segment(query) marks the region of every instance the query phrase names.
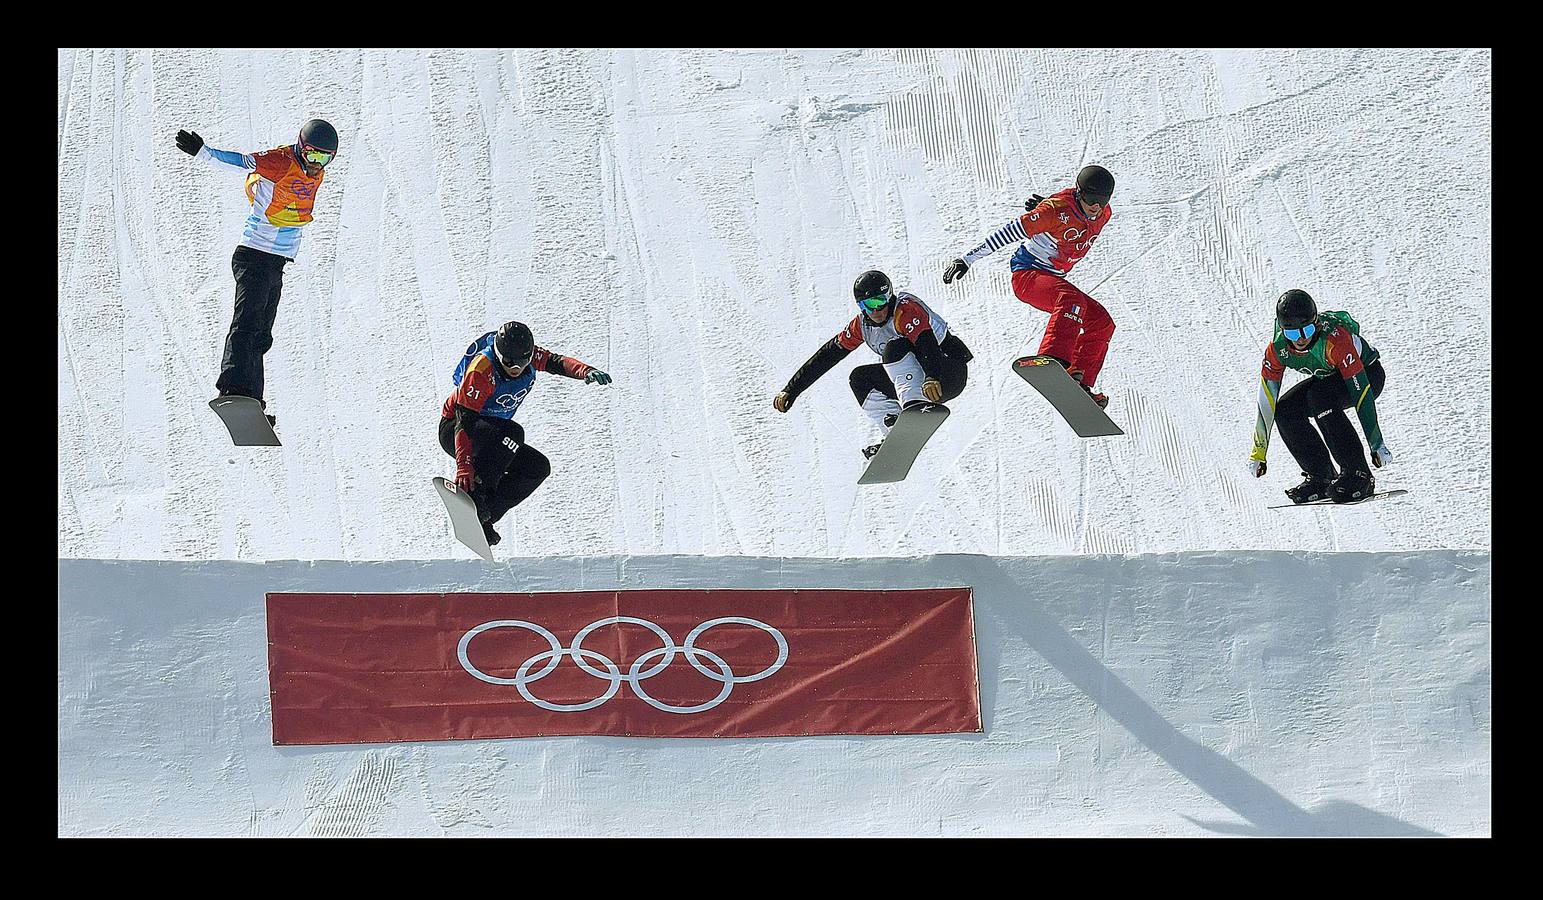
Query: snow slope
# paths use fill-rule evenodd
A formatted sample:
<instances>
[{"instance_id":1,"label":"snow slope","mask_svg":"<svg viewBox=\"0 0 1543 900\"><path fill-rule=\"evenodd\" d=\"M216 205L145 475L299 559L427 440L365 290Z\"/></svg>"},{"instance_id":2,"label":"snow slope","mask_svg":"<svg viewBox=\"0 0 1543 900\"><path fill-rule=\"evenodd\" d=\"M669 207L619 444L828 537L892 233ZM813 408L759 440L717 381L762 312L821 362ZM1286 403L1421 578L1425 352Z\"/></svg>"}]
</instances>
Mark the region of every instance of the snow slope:
<instances>
[{"instance_id":1,"label":"snow slope","mask_svg":"<svg viewBox=\"0 0 1543 900\"><path fill-rule=\"evenodd\" d=\"M1006 558L952 555L895 560L663 557L561 557L500 562L270 563L60 560L58 826L60 835L432 835L1018 834L1033 835L1487 835L1491 832L1490 565L1488 552L1252 553ZM736 740L566 738L332 747L272 747L266 676L265 591L548 591L667 587L936 587L973 585L984 735Z\"/></svg>"},{"instance_id":2,"label":"snow slope","mask_svg":"<svg viewBox=\"0 0 1543 900\"><path fill-rule=\"evenodd\" d=\"M457 356L472 338L510 317L530 322L542 344L604 367L617 377L610 389L544 378L521 412L531 442L552 457L555 475L508 525L498 555L686 554L830 557L955 552L998 555L1161 552L1248 548L1399 551L1490 546L1490 53L1486 51L571 51L59 51L59 547L61 558L412 560L459 555L427 479L449 469L433 430ZM1262 483L1245 474L1259 363L1276 295L1295 285L1355 314L1385 358L1390 380L1379 410L1397 462L1380 480L1413 496L1352 511L1265 512L1297 475L1278 439ZM1119 179L1114 220L1072 280L1105 302L1120 325L1102 383L1127 437L1079 442L1007 368L1036 342L1046 317L1010 297L1005 253L975 268L960 287L941 285L940 266L1012 216L1028 192L1057 190L1087 161L1107 165ZM229 261L246 209L239 178L192 163L172 143L179 126L198 130L214 147L255 150L290 141L301 121L319 114L339 126L344 144L286 280L268 389L286 445L280 452L235 452L207 407L232 301ZM976 353L968 390L906 484L858 490L859 449L871 436L844 383L861 350L780 416L769 400L795 368L851 316L850 280L874 266L936 305Z\"/></svg>"}]
</instances>

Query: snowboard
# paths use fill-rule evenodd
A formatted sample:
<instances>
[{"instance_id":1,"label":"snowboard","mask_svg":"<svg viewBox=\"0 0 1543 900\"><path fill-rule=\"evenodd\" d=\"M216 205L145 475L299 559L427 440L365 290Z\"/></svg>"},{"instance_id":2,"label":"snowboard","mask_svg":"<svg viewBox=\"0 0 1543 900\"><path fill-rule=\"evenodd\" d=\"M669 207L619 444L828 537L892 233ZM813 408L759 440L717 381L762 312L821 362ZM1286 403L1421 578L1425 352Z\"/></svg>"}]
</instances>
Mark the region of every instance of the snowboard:
<instances>
[{"instance_id":1,"label":"snowboard","mask_svg":"<svg viewBox=\"0 0 1543 900\"><path fill-rule=\"evenodd\" d=\"M218 414L228 431L235 446L281 446L280 442L268 420L259 401L253 398L227 394L209 401L210 408Z\"/></svg>"},{"instance_id":2,"label":"snowboard","mask_svg":"<svg viewBox=\"0 0 1543 900\"><path fill-rule=\"evenodd\" d=\"M1030 356L1017 359L1013 364L1013 370L1052 404L1079 436L1084 438L1120 435L1124 433L1093 400L1080 384L1071 377L1060 363L1050 356Z\"/></svg>"},{"instance_id":3,"label":"snowboard","mask_svg":"<svg viewBox=\"0 0 1543 900\"><path fill-rule=\"evenodd\" d=\"M489 562L493 558L479 519L475 503L452 482L436 475L433 482L450 518L456 539Z\"/></svg>"},{"instance_id":4,"label":"snowboard","mask_svg":"<svg viewBox=\"0 0 1543 900\"><path fill-rule=\"evenodd\" d=\"M902 410L877 453L872 457L858 483L863 484L902 482L907 476L920 451L933 434L951 414L945 405L923 402Z\"/></svg>"},{"instance_id":5,"label":"snowboard","mask_svg":"<svg viewBox=\"0 0 1543 900\"><path fill-rule=\"evenodd\" d=\"M1383 498L1399 496L1410 493L1406 490L1397 489L1393 490L1376 492L1366 497L1356 500L1343 503L1334 503L1332 499L1321 499L1299 504L1293 503L1267 507L1271 509L1278 509L1298 507L1329 506L1350 506Z\"/></svg>"}]
</instances>

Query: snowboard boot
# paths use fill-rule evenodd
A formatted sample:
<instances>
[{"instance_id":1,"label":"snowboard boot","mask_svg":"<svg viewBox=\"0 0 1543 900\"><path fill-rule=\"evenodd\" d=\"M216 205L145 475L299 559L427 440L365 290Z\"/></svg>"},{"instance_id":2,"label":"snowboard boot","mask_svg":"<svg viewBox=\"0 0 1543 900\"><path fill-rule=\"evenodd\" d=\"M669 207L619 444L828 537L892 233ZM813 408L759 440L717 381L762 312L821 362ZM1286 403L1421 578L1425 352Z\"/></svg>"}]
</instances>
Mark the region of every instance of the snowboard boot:
<instances>
[{"instance_id":1,"label":"snowboard boot","mask_svg":"<svg viewBox=\"0 0 1543 900\"><path fill-rule=\"evenodd\" d=\"M484 521L481 523L485 538L490 547L497 545L502 538L489 522Z\"/></svg>"},{"instance_id":2,"label":"snowboard boot","mask_svg":"<svg viewBox=\"0 0 1543 900\"><path fill-rule=\"evenodd\" d=\"M1333 482L1330 492L1334 503L1347 503L1366 499L1374 493L1375 479L1369 472L1356 470L1346 470Z\"/></svg>"},{"instance_id":3,"label":"snowboard boot","mask_svg":"<svg viewBox=\"0 0 1543 900\"><path fill-rule=\"evenodd\" d=\"M1073 366L1067 366L1067 372L1088 394L1100 408L1107 408L1109 398L1104 394L1083 383L1084 371L1080 368Z\"/></svg>"},{"instance_id":4,"label":"snowboard boot","mask_svg":"<svg viewBox=\"0 0 1543 900\"><path fill-rule=\"evenodd\" d=\"M276 415L266 413L267 404L265 400L258 400L264 412L265 417L269 423L271 428L276 427Z\"/></svg>"},{"instance_id":5,"label":"snowboard boot","mask_svg":"<svg viewBox=\"0 0 1543 900\"><path fill-rule=\"evenodd\" d=\"M256 399L248 393L238 390L221 390L218 394L219 397L234 396L244 397L252 399ZM265 417L269 423L271 428L276 427L276 416L265 413ZM267 404L265 400L259 400L262 409L266 411Z\"/></svg>"},{"instance_id":6,"label":"snowboard boot","mask_svg":"<svg viewBox=\"0 0 1543 900\"><path fill-rule=\"evenodd\" d=\"M879 451L882 444L882 440L878 443L873 444L862 449L865 459L872 459ZM883 425L886 430L892 428L898 419L898 414L888 414L883 417Z\"/></svg>"},{"instance_id":7,"label":"snowboard boot","mask_svg":"<svg viewBox=\"0 0 1543 900\"><path fill-rule=\"evenodd\" d=\"M1328 499L1333 482L1333 478L1322 478L1304 472L1304 481L1299 485L1284 492L1295 505Z\"/></svg>"}]
</instances>

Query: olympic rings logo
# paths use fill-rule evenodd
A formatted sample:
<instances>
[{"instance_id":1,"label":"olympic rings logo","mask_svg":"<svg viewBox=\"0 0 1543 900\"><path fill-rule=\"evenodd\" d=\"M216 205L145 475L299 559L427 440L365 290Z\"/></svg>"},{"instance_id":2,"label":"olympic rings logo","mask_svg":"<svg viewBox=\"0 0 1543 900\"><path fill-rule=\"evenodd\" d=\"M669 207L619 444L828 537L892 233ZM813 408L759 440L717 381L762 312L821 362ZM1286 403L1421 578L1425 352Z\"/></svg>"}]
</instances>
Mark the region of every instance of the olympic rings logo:
<instances>
[{"instance_id":1,"label":"olympic rings logo","mask_svg":"<svg viewBox=\"0 0 1543 900\"><path fill-rule=\"evenodd\" d=\"M698 713L718 707L728 698L736 684L758 681L774 675L786 663L789 652L787 641L778 629L755 619L731 616L712 619L697 625L679 646L660 625L636 617L616 616L595 621L579 631L566 649L545 627L523 620L494 620L472 628L461 637L457 650L460 665L472 676L490 684L515 686L525 700L543 709L556 712L579 712L595 708L611 700L625 681L644 702L661 711L680 714ZM708 629L727 624L741 624L759 628L774 637L779 651L774 663L753 675L738 676L721 656L694 644ZM468 646L478 634L498 628L517 628L530 631L546 639L551 648L523 660L512 679L491 675L478 669L468 658ZM690 665L703 675L723 685L713 699L693 706L675 706L649 696L642 682L663 672L678 654L684 654ZM624 675L616 663L603 654L582 647L584 640L597 628L622 623L644 626L657 636L663 645L639 656ZM605 691L593 700L576 704L556 704L533 695L530 686L555 670L564 657L572 657L582 672L609 682ZM646 665L656 657L661 657L657 663ZM702 663L704 657L712 668Z\"/></svg>"}]
</instances>

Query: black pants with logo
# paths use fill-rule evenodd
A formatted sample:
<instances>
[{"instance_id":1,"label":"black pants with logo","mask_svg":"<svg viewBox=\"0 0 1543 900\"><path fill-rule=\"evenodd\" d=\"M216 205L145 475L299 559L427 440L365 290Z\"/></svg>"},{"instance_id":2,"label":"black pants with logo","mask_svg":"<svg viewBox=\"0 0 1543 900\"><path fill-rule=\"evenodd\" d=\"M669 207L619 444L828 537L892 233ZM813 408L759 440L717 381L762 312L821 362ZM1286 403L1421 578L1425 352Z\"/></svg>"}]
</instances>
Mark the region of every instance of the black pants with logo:
<instances>
[{"instance_id":1,"label":"black pants with logo","mask_svg":"<svg viewBox=\"0 0 1543 900\"><path fill-rule=\"evenodd\" d=\"M462 416L472 440L474 470L477 482L472 498L489 523L496 523L510 510L531 495L551 473L550 462L545 455L524 443L523 427L515 422L488 416L471 416L463 411ZM439 437L442 448L454 459L455 417L440 418Z\"/></svg>"},{"instance_id":2,"label":"black pants with logo","mask_svg":"<svg viewBox=\"0 0 1543 900\"><path fill-rule=\"evenodd\" d=\"M1343 379L1336 374L1327 377L1306 379L1289 390L1277 400L1275 419L1283 441L1306 474L1327 479L1335 478L1334 462L1338 463L1340 470L1370 472L1362 443L1345 411L1355 404ZM1385 382L1385 373L1380 359L1366 368L1373 398L1380 396ZM1318 425L1316 431L1311 424L1315 419Z\"/></svg>"},{"instance_id":3,"label":"black pants with logo","mask_svg":"<svg viewBox=\"0 0 1543 900\"><path fill-rule=\"evenodd\" d=\"M232 258L232 268L236 283L234 315L225 343L221 369L216 385L219 394L237 394L262 400L264 395L263 355L273 346L272 331L281 294L283 267L290 259L244 246L238 246Z\"/></svg>"}]
</instances>

